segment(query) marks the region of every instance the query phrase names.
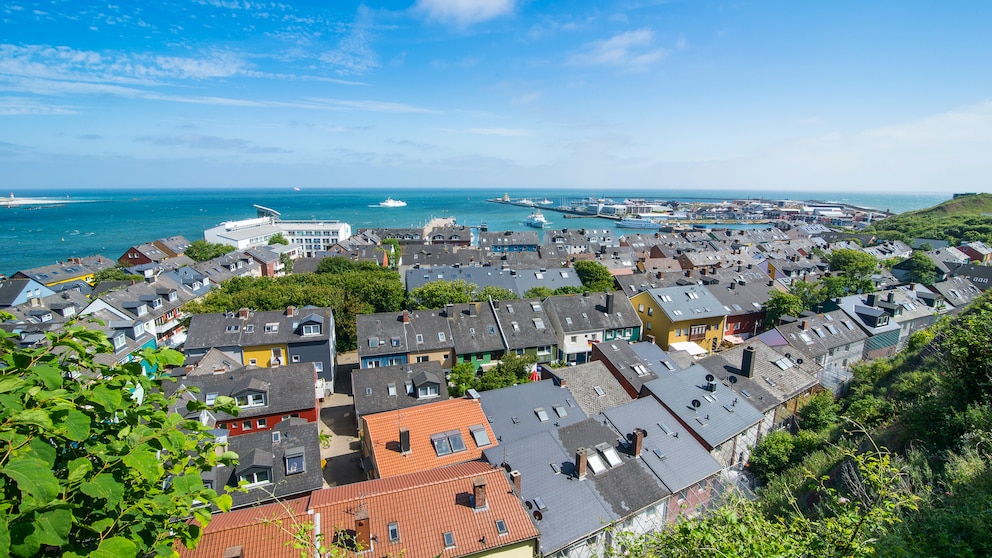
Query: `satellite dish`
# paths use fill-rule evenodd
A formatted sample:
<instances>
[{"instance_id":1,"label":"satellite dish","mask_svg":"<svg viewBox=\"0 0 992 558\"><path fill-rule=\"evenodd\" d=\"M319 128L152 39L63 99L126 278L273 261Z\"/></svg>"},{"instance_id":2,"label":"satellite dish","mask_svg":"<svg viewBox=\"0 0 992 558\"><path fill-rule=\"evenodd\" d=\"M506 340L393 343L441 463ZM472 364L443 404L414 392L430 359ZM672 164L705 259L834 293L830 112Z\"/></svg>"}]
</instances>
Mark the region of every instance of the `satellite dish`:
<instances>
[{"instance_id":1,"label":"satellite dish","mask_svg":"<svg viewBox=\"0 0 992 558\"><path fill-rule=\"evenodd\" d=\"M541 511L537 510L536 509L533 513L534 518L538 521L540 521L543 519L543 515Z\"/></svg>"},{"instance_id":2,"label":"satellite dish","mask_svg":"<svg viewBox=\"0 0 992 558\"><path fill-rule=\"evenodd\" d=\"M533 509L533 504L529 501L525 501L525 504L528 509Z\"/></svg>"},{"instance_id":3,"label":"satellite dish","mask_svg":"<svg viewBox=\"0 0 992 558\"><path fill-rule=\"evenodd\" d=\"M694 408L698 408L701 406L701 402L699 400L695 399L694 398L691 402L691 403Z\"/></svg>"},{"instance_id":4,"label":"satellite dish","mask_svg":"<svg viewBox=\"0 0 992 558\"><path fill-rule=\"evenodd\" d=\"M791 359L792 354L787 352L784 356Z\"/></svg>"},{"instance_id":5,"label":"satellite dish","mask_svg":"<svg viewBox=\"0 0 992 558\"><path fill-rule=\"evenodd\" d=\"M715 379L713 375L711 374L707 374L705 377L706 381L709 382L713 382Z\"/></svg>"},{"instance_id":6,"label":"satellite dish","mask_svg":"<svg viewBox=\"0 0 992 558\"><path fill-rule=\"evenodd\" d=\"M796 361L796 363L801 365L805 361L801 358L798 358Z\"/></svg>"},{"instance_id":7,"label":"satellite dish","mask_svg":"<svg viewBox=\"0 0 992 558\"><path fill-rule=\"evenodd\" d=\"M733 384L737 383L737 381L738 381L736 376L730 376L729 379L730 383Z\"/></svg>"}]
</instances>

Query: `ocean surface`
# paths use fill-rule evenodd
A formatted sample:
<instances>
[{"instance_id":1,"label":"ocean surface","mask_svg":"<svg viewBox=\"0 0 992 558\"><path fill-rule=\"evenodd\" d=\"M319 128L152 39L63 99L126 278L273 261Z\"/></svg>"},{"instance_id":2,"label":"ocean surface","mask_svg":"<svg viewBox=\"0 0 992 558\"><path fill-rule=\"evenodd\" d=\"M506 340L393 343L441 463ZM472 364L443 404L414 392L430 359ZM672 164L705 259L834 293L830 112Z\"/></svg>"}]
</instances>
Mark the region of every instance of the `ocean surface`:
<instances>
[{"instance_id":1,"label":"ocean surface","mask_svg":"<svg viewBox=\"0 0 992 558\"><path fill-rule=\"evenodd\" d=\"M202 189L160 191L138 190L35 190L14 192L18 198L51 198L51 204L0 209L0 273L10 275L19 270L56 263L74 256L102 255L115 260L131 246L179 234L191 240L202 239L203 231L222 222L255 217L254 203L280 211L284 219L313 219L346 221L356 231L368 227L400 227L421 226L434 217L454 217L459 224L474 226L486 223L490 230L524 230L529 209L485 202L508 193L512 198L547 199L560 206L565 200L604 196L619 201L628 198L692 201L707 201L748 198L828 200L899 213L931 206L950 198L949 194L804 193L801 198L774 191L639 190L617 191L547 190L400 189L389 191L331 189L294 191L290 188L235 191ZM554 228L612 228L612 222L597 218L564 219L559 212L544 212ZM408 202L404 208L369 208L389 196Z\"/></svg>"}]
</instances>

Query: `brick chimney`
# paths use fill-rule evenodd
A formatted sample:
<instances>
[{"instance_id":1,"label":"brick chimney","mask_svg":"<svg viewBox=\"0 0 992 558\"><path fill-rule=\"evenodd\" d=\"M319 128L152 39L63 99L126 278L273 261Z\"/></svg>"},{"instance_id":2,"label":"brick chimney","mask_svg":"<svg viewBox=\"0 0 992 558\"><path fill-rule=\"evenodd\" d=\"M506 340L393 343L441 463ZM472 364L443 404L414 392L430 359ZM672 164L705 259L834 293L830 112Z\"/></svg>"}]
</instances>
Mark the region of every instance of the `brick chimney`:
<instances>
[{"instance_id":1,"label":"brick chimney","mask_svg":"<svg viewBox=\"0 0 992 558\"><path fill-rule=\"evenodd\" d=\"M404 310L402 316L402 323L407 324L411 323L410 322L409 312L408 310Z\"/></svg>"},{"instance_id":2,"label":"brick chimney","mask_svg":"<svg viewBox=\"0 0 992 558\"><path fill-rule=\"evenodd\" d=\"M644 429L636 428L633 433L633 457L639 457L642 451L643 445L643 440L645 433Z\"/></svg>"},{"instance_id":3,"label":"brick chimney","mask_svg":"<svg viewBox=\"0 0 992 558\"><path fill-rule=\"evenodd\" d=\"M519 495L521 491L521 474L519 470L514 470L509 473L515 492Z\"/></svg>"},{"instance_id":4,"label":"brick chimney","mask_svg":"<svg viewBox=\"0 0 992 558\"><path fill-rule=\"evenodd\" d=\"M364 504L359 506L355 513L355 544L359 552L363 552L371 549L371 538L370 515L367 507Z\"/></svg>"},{"instance_id":5,"label":"brick chimney","mask_svg":"<svg viewBox=\"0 0 992 558\"><path fill-rule=\"evenodd\" d=\"M473 479L473 509L478 510L482 510L487 508L486 485L485 477L478 476Z\"/></svg>"},{"instance_id":6,"label":"brick chimney","mask_svg":"<svg viewBox=\"0 0 992 558\"><path fill-rule=\"evenodd\" d=\"M579 479L583 479L586 475L587 468L588 448L579 448L576 452L576 458L575 469L576 475Z\"/></svg>"},{"instance_id":7,"label":"brick chimney","mask_svg":"<svg viewBox=\"0 0 992 558\"><path fill-rule=\"evenodd\" d=\"M243 319L247 319L249 316L250 312L248 308L240 308L238 314L239 318Z\"/></svg>"},{"instance_id":8,"label":"brick chimney","mask_svg":"<svg viewBox=\"0 0 992 558\"><path fill-rule=\"evenodd\" d=\"M411 452L410 441L410 434L408 429L404 428L400 428L399 432L399 436L401 453L405 454Z\"/></svg>"},{"instance_id":9,"label":"brick chimney","mask_svg":"<svg viewBox=\"0 0 992 558\"><path fill-rule=\"evenodd\" d=\"M804 331L808 329L809 325L809 321L805 319L801 321L801 329Z\"/></svg>"},{"instance_id":10,"label":"brick chimney","mask_svg":"<svg viewBox=\"0 0 992 558\"><path fill-rule=\"evenodd\" d=\"M296 308L293 306L288 306L286 309L286 316L289 317L294 317L296 313Z\"/></svg>"}]
</instances>

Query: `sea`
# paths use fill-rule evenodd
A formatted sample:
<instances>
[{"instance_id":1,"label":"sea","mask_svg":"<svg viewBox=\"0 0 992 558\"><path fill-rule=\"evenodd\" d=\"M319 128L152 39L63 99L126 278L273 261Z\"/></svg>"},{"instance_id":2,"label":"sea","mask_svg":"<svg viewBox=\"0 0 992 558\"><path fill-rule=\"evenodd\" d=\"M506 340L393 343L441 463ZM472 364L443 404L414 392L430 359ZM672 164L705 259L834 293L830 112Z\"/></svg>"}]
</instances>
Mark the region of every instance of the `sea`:
<instances>
[{"instance_id":1,"label":"sea","mask_svg":"<svg viewBox=\"0 0 992 558\"><path fill-rule=\"evenodd\" d=\"M69 258L99 254L116 260L131 246L178 234L192 240L203 239L203 231L223 222L256 217L255 203L279 211L284 219L338 220L351 224L353 232L368 227L419 227L436 217L452 217L461 225L478 226L484 224L491 230L525 230L524 220L533 211L528 208L492 203L485 200L507 196L537 201L550 200L555 206L586 197L708 202L737 199L788 199L783 191L695 190L565 190L397 189L390 191L363 189L299 189L287 188L231 190L227 189L85 190L68 188L64 190L28 190L13 193L21 198L46 198L51 203L0 209L0 274L12 275L16 271L65 261ZM949 198L951 194L827 193L807 192L801 199L831 201L898 213L933 206ZM564 219L562 214L548 211L544 213L553 228L613 228L613 222L595 218ZM402 209L373 207L390 196L408 203Z\"/></svg>"}]
</instances>

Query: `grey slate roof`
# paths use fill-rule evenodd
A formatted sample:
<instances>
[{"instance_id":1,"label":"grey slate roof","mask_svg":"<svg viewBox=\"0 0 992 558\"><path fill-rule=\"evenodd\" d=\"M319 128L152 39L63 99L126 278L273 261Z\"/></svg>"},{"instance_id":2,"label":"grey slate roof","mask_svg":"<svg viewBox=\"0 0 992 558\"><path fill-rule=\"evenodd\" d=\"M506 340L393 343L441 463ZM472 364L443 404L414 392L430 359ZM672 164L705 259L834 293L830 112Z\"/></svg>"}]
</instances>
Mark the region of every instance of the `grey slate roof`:
<instances>
[{"instance_id":1,"label":"grey slate roof","mask_svg":"<svg viewBox=\"0 0 992 558\"><path fill-rule=\"evenodd\" d=\"M716 447L758 423L763 417L761 412L720 382L712 371L701 365L695 364L682 372L660 378L646 384L647 389L671 412L686 426L693 431L712 448ZM714 375L713 392L707 389L707 375Z\"/></svg>"},{"instance_id":2,"label":"grey slate roof","mask_svg":"<svg viewBox=\"0 0 992 558\"><path fill-rule=\"evenodd\" d=\"M423 310L419 311L398 312L357 315L357 326L358 350L360 356L403 354L414 352L450 349L455 346L449 321L441 310ZM409 323L403 323L404 315L409 316ZM439 337L438 332L445 334L443 340ZM421 335L419 344L417 335Z\"/></svg>"},{"instance_id":3,"label":"grey slate roof","mask_svg":"<svg viewBox=\"0 0 992 558\"><path fill-rule=\"evenodd\" d=\"M503 444L518 441L540 432L552 432L560 426L567 426L586 419L587 416L575 402L571 393L550 379L486 391L480 393L480 403L494 432ZM543 409L549 419L541 422L535 409ZM559 415L557 407L563 412L564 416Z\"/></svg>"},{"instance_id":4,"label":"grey slate roof","mask_svg":"<svg viewBox=\"0 0 992 558\"><path fill-rule=\"evenodd\" d=\"M605 341L595 345L593 349L593 360L603 361L611 371L616 371L632 388L635 392L640 393L644 383L658 378L660 373L671 373L660 364L642 360L624 339L610 341Z\"/></svg>"},{"instance_id":5,"label":"grey slate roof","mask_svg":"<svg viewBox=\"0 0 992 558\"><path fill-rule=\"evenodd\" d=\"M657 289L651 289L647 291L668 317L671 322L678 322L692 319L707 318L723 316L727 314L721 302L705 288L695 285L689 286L680 286Z\"/></svg>"},{"instance_id":6,"label":"grey slate roof","mask_svg":"<svg viewBox=\"0 0 992 558\"><path fill-rule=\"evenodd\" d=\"M519 246L536 247L540 244L537 232L525 231L502 231L500 232L482 232L479 236L478 246L483 249L491 251L495 251L495 247Z\"/></svg>"},{"instance_id":7,"label":"grey slate roof","mask_svg":"<svg viewBox=\"0 0 992 558\"><path fill-rule=\"evenodd\" d=\"M356 419L371 414L407 408L440 400L438 396L418 398L415 381L423 373L433 374L439 384L441 399L447 398L446 385L440 363L436 361L425 362L354 370L352 374L352 382ZM390 395L390 384L395 390L395 395ZM408 385L413 388L411 393L408 389Z\"/></svg>"},{"instance_id":8,"label":"grey slate roof","mask_svg":"<svg viewBox=\"0 0 992 558\"><path fill-rule=\"evenodd\" d=\"M820 314L805 316L800 320L790 323L777 326L776 328L790 345L797 347L805 347L805 351L817 358L835 348L864 340L868 337L847 314L840 310L836 310ZM803 321L806 321L806 330L803 329ZM823 333L822 337L814 330L818 330Z\"/></svg>"},{"instance_id":9,"label":"grey slate roof","mask_svg":"<svg viewBox=\"0 0 992 558\"><path fill-rule=\"evenodd\" d=\"M286 311L250 311L247 318L241 318L238 313L217 313L192 315L188 329L185 350L204 349L214 347L247 347L268 344L283 344L312 343L329 340L334 324L330 308L305 307L296 309L294 316L288 316ZM320 333L303 336L301 327L307 324L321 324ZM276 331L266 331L267 324L278 324Z\"/></svg>"},{"instance_id":10,"label":"grey slate roof","mask_svg":"<svg viewBox=\"0 0 992 558\"><path fill-rule=\"evenodd\" d=\"M230 489L238 484L238 476L250 468L245 461L235 467L220 466L203 475L204 479L212 481L214 489L220 494L227 493L232 497L234 508L265 502L277 498L283 499L307 493L322 488L323 480L317 423L298 418L279 422L272 430L227 437L229 448L240 456L248 456L255 468L270 467L270 483L239 492ZM287 475L285 456L298 454L302 449L305 471ZM273 432L279 432L279 442L273 442Z\"/></svg>"},{"instance_id":11,"label":"grey slate roof","mask_svg":"<svg viewBox=\"0 0 992 558\"><path fill-rule=\"evenodd\" d=\"M968 279L964 277L952 277L944 281L934 284L932 287L950 304L957 310L962 308L981 295L981 290L973 283Z\"/></svg>"},{"instance_id":12,"label":"grey slate roof","mask_svg":"<svg viewBox=\"0 0 992 558\"><path fill-rule=\"evenodd\" d=\"M717 353L700 360L699 364L712 371L718 380L738 394L763 413L768 411L816 385L818 376L823 368L812 359L805 359L797 355L790 354L792 358L784 357L790 347L771 348L759 339L723 352ZM743 349L748 346L754 347L753 372L752 377L747 377L742 370Z\"/></svg>"},{"instance_id":13,"label":"grey slate roof","mask_svg":"<svg viewBox=\"0 0 992 558\"><path fill-rule=\"evenodd\" d=\"M461 355L491 352L501 352L505 347L499 327L491 306L488 301L453 305L446 307L445 312L447 316L454 339L454 346L456 354Z\"/></svg>"},{"instance_id":14,"label":"grey slate roof","mask_svg":"<svg viewBox=\"0 0 992 558\"><path fill-rule=\"evenodd\" d=\"M493 301L494 309L496 317L502 329L507 348L513 350L534 347L556 346L557 338L548 315L539 299L519 299L507 301Z\"/></svg>"},{"instance_id":15,"label":"grey slate roof","mask_svg":"<svg viewBox=\"0 0 992 558\"><path fill-rule=\"evenodd\" d=\"M607 410L604 414L614 429L621 433L632 433L636 427L645 430L641 460L664 484L671 493L676 493L720 472L722 467L673 415L652 397L635 400L622 406Z\"/></svg>"},{"instance_id":16,"label":"grey slate roof","mask_svg":"<svg viewBox=\"0 0 992 558\"><path fill-rule=\"evenodd\" d=\"M218 374L204 374L188 375L174 384L170 382L166 384L166 392L173 392L183 386L195 386L201 390L195 395L198 400L205 401L209 394L234 397L245 391L253 391L265 393L266 405L240 408L237 418L247 418L266 415L283 414L315 408L315 389L316 375L313 363L294 363L276 368L241 368ZM222 412L212 412L218 420L229 420L236 417ZM175 411L192 418L185 409L176 409ZM198 416L200 412L194 412L193 416Z\"/></svg>"},{"instance_id":17,"label":"grey slate roof","mask_svg":"<svg viewBox=\"0 0 992 558\"><path fill-rule=\"evenodd\" d=\"M565 386L572 395L577 404L589 416L598 414L606 410L629 402L631 398L602 362L595 361L578 365L551 369L547 368L543 369L556 378L565 382ZM604 395L600 395L596 387L602 391Z\"/></svg>"},{"instance_id":18,"label":"grey slate roof","mask_svg":"<svg viewBox=\"0 0 992 558\"><path fill-rule=\"evenodd\" d=\"M585 293L581 295L558 295L547 298L544 303L545 308L562 334L567 335L577 333L610 330L625 328L640 327L641 322L629 300L621 291L607 293ZM614 313L607 313L608 295L613 295Z\"/></svg>"},{"instance_id":19,"label":"grey slate roof","mask_svg":"<svg viewBox=\"0 0 992 558\"><path fill-rule=\"evenodd\" d=\"M643 361L648 363L650 368L659 376L669 373L679 371L684 367L679 363L670 355L654 343L645 341L636 343L630 344L630 349Z\"/></svg>"}]
</instances>

